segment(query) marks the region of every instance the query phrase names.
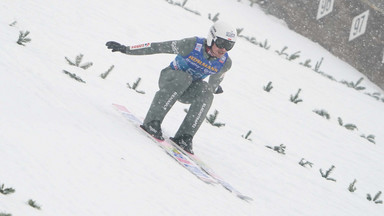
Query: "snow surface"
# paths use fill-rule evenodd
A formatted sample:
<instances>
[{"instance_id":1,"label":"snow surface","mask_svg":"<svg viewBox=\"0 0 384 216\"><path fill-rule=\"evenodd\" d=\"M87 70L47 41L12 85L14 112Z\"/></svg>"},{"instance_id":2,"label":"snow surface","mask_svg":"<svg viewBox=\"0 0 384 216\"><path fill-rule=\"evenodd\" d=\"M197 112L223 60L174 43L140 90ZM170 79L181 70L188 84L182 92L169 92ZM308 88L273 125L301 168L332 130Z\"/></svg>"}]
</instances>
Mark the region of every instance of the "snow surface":
<instances>
[{"instance_id":1,"label":"snow surface","mask_svg":"<svg viewBox=\"0 0 384 216\"><path fill-rule=\"evenodd\" d=\"M16 189L15 193L7 195L0 194L0 213L14 215L57 215L61 216L86 215L255 215L263 216L280 215L384 216L384 206L367 200L367 194L374 195L384 190L384 167L383 163L384 145L384 103L365 94L379 93L383 99L383 92L365 78L360 85L367 88L359 92L338 81L356 82L363 75L313 42L291 31L280 21L263 13L257 6L250 7L248 1L224 0L189 0L185 7L201 12L199 16L164 1L148 0L144 1L122 0L97 1L85 0L1 0L0 8L0 187ZM234 64L223 82L224 94L217 95L209 114L219 110L218 122L226 123L225 127L217 128L205 122L194 139L194 152L238 190L255 199L250 203L240 200L218 185L207 185L179 165L112 108L111 103L123 104L139 116L144 117L156 90L159 71L173 59L174 55L129 56L107 50L104 43L113 40L129 45L147 42L170 40L193 36L206 36L211 23L207 15L220 13L219 19L231 22L236 28L244 28L242 34L263 42L266 38L272 47L268 50L256 46L241 37L230 54ZM184 116L186 105L177 103L166 118L163 125L164 132L173 136ZM323 57L324 61L320 69L335 78L334 82L299 64L310 58L313 65ZM84 54L83 63L92 62L93 66L86 70L69 65L64 57L74 60L78 54ZM301 52L299 60L289 61L274 52L288 46L288 53ZM21 46L15 43L20 31L30 31L31 42ZM338 125L338 116L346 123L356 124L358 130L352 131ZM333 164L335 168L330 175L336 182L324 179L318 170L327 171ZM138 78L142 79L138 89L146 92L142 95L126 87L135 82ZM299 90L303 102L295 104L288 99ZM265 146L273 146L286 145L285 156ZM82 78L86 83L77 82L64 73L64 69ZM328 120L313 112L324 108L332 117ZM105 80L99 77L112 65L116 66ZM30 198L42 208L38 211L27 204ZM268 93L262 89L270 80L274 88ZM313 163L312 167L297 164L302 158ZM357 179L355 193L348 192L348 186ZM374 134L376 145L361 137ZM250 141L241 137L251 130Z\"/></svg>"}]
</instances>

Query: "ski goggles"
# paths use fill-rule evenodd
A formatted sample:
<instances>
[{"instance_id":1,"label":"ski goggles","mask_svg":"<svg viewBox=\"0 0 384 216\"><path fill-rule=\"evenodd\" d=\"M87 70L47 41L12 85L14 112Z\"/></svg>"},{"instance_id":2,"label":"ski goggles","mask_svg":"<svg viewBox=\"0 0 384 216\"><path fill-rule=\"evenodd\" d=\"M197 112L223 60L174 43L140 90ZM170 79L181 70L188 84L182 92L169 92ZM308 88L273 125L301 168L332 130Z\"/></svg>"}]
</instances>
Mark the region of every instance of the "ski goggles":
<instances>
[{"instance_id":1,"label":"ski goggles","mask_svg":"<svg viewBox=\"0 0 384 216\"><path fill-rule=\"evenodd\" d=\"M217 38L214 42L219 49L225 48L227 51L231 50L234 46L235 42L226 40L222 38L218 37Z\"/></svg>"}]
</instances>

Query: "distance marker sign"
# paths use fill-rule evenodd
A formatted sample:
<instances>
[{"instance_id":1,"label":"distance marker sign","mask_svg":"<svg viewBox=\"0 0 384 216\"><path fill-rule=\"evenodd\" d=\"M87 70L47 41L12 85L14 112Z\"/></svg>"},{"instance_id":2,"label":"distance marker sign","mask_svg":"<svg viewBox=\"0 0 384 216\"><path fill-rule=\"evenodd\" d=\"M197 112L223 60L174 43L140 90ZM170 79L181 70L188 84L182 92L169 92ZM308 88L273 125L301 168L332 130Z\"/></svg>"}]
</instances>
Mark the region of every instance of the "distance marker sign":
<instances>
[{"instance_id":1,"label":"distance marker sign","mask_svg":"<svg viewBox=\"0 0 384 216\"><path fill-rule=\"evenodd\" d=\"M323 17L327 15L332 12L333 8L334 0L320 0L317 14L317 18L316 19L318 20Z\"/></svg>"},{"instance_id":2,"label":"distance marker sign","mask_svg":"<svg viewBox=\"0 0 384 216\"><path fill-rule=\"evenodd\" d=\"M349 41L350 41L360 36L365 33L366 30L369 13L369 10L368 10L357 16L353 19L349 37Z\"/></svg>"}]
</instances>

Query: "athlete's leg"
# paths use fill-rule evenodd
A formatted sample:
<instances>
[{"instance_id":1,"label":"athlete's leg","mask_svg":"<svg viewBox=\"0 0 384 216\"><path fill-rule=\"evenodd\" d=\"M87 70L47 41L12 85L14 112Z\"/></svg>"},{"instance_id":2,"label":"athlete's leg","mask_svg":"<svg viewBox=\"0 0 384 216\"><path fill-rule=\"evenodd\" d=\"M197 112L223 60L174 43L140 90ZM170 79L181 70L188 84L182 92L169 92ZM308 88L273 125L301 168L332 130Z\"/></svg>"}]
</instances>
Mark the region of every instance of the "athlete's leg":
<instances>
[{"instance_id":1,"label":"athlete's leg","mask_svg":"<svg viewBox=\"0 0 384 216\"><path fill-rule=\"evenodd\" d=\"M161 124L164 118L170 109L192 82L192 77L187 73L182 71L174 70L168 67L161 71L161 74L159 80L159 91L157 91L147 114L144 121L144 125L145 125L154 120L157 120Z\"/></svg>"},{"instance_id":2,"label":"athlete's leg","mask_svg":"<svg viewBox=\"0 0 384 216\"><path fill-rule=\"evenodd\" d=\"M211 106L214 96L210 86L207 82L203 81L194 81L189 87L183 94L180 98L179 101L183 103L191 104L191 105L187 114L177 132L175 135L175 138L179 137L179 136L187 134L193 137L203 122Z\"/></svg>"}]
</instances>

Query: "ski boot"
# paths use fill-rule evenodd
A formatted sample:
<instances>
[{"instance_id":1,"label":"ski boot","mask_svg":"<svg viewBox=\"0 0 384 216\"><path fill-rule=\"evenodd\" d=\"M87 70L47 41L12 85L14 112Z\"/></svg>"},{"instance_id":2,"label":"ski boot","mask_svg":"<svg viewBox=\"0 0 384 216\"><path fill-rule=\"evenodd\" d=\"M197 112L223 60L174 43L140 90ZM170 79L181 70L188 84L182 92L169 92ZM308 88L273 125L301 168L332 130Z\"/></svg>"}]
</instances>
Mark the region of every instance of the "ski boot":
<instances>
[{"instance_id":1,"label":"ski boot","mask_svg":"<svg viewBox=\"0 0 384 216\"><path fill-rule=\"evenodd\" d=\"M182 148L182 149L191 154L195 154L194 153L192 149L192 141L193 137L191 135L187 134L184 134L178 137L171 137L170 139L176 144Z\"/></svg>"},{"instance_id":2,"label":"ski boot","mask_svg":"<svg viewBox=\"0 0 384 216\"><path fill-rule=\"evenodd\" d=\"M149 134L156 139L163 141L164 139L162 133L160 122L161 121L155 120L152 121L146 124L140 125L141 128Z\"/></svg>"}]
</instances>

